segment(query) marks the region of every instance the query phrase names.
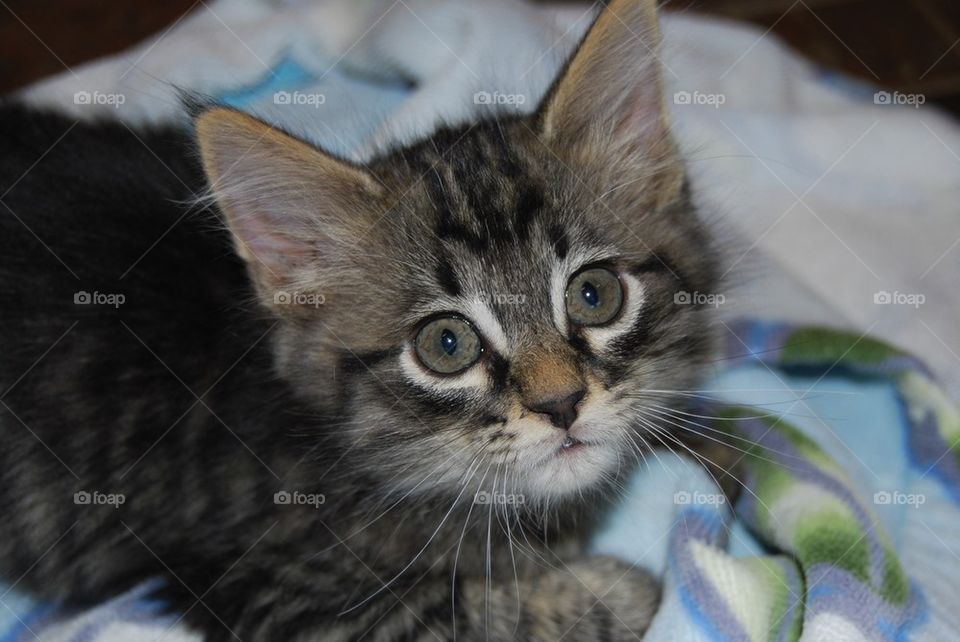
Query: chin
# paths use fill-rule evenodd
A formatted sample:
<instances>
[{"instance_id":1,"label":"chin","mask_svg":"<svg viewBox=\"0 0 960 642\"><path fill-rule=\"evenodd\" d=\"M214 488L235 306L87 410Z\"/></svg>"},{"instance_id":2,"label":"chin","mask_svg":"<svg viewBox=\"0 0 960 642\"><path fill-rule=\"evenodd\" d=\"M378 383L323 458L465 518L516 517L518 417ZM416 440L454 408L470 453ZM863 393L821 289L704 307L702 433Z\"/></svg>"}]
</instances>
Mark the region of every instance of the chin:
<instances>
[{"instance_id":1,"label":"chin","mask_svg":"<svg viewBox=\"0 0 960 642\"><path fill-rule=\"evenodd\" d=\"M622 460L618 449L609 444L594 442L578 442L573 445L565 448L559 445L531 465L525 479L532 501L548 503L584 495L596 490L617 476L621 469Z\"/></svg>"}]
</instances>

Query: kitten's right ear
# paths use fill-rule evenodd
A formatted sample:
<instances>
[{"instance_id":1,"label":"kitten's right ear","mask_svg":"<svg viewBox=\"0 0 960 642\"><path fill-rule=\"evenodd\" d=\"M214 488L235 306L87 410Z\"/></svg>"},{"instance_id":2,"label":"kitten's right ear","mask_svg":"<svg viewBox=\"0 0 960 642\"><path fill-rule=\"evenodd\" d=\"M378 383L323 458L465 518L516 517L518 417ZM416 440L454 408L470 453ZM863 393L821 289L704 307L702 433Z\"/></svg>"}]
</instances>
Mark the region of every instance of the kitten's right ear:
<instances>
[{"instance_id":1,"label":"kitten's right ear","mask_svg":"<svg viewBox=\"0 0 960 642\"><path fill-rule=\"evenodd\" d=\"M335 280L344 281L352 266L349 255L356 252L356 245L369 229L380 191L380 184L365 170L333 157L248 115L227 108L213 108L199 114L195 121L196 135L210 188L224 214L238 253L245 261L261 300L279 313L295 312L301 294L319 295ZM306 302L317 300L307 297Z\"/></svg>"},{"instance_id":2,"label":"kitten's right ear","mask_svg":"<svg viewBox=\"0 0 960 642\"><path fill-rule=\"evenodd\" d=\"M659 53L661 41L655 0L613 0L601 12L547 95L535 116L541 137L550 146L573 158L595 163L605 163L619 181L629 181L633 175L644 175L654 166L664 168L657 188L663 192L659 197L670 200L682 183L675 148L669 134L669 116L665 105Z\"/></svg>"}]
</instances>

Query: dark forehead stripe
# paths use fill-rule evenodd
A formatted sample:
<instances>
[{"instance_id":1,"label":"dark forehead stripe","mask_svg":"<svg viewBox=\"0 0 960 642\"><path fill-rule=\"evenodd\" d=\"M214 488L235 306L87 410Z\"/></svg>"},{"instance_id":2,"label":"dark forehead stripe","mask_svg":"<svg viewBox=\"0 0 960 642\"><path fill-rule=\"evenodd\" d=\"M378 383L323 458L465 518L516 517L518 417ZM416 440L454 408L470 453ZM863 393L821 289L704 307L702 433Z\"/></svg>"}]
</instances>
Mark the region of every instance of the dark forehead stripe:
<instances>
[{"instance_id":1,"label":"dark forehead stripe","mask_svg":"<svg viewBox=\"0 0 960 642\"><path fill-rule=\"evenodd\" d=\"M529 236L530 227L543 211L545 198L542 190L533 184L529 179L520 189L516 200L514 216L514 229L518 240L525 241Z\"/></svg>"},{"instance_id":2,"label":"dark forehead stripe","mask_svg":"<svg viewBox=\"0 0 960 642\"><path fill-rule=\"evenodd\" d=\"M437 237L444 241L460 242L475 253L483 253L489 246L489 240L485 238L479 233L474 231L456 219L451 211L445 210L440 213L435 231Z\"/></svg>"},{"instance_id":3,"label":"dark forehead stripe","mask_svg":"<svg viewBox=\"0 0 960 642\"><path fill-rule=\"evenodd\" d=\"M509 211L512 201L510 194L513 188L511 180L497 172L499 149L493 142L498 139L494 136L477 136L464 147L454 168L455 175L462 190L466 197L465 208L465 215L472 217L474 224L483 232L487 245L507 243L512 240L513 234L509 226Z\"/></svg>"},{"instance_id":4,"label":"dark forehead stripe","mask_svg":"<svg viewBox=\"0 0 960 642\"><path fill-rule=\"evenodd\" d=\"M466 176L462 176L466 200L465 207L466 213L472 216L475 224L481 232L486 245L510 243L514 236L509 226L509 219L507 210L508 204L502 181L498 181L488 170L480 170L473 180L468 180Z\"/></svg>"},{"instance_id":5,"label":"dark forehead stripe","mask_svg":"<svg viewBox=\"0 0 960 642\"><path fill-rule=\"evenodd\" d=\"M540 180L531 175L520 154L509 143L495 122L477 128L441 156L436 156L427 148L419 150L419 157L411 160L410 164L418 169L423 166L425 190L436 211L435 233L442 241L462 244L475 253L485 253L499 246L525 242L535 221L544 213L546 197Z\"/></svg>"},{"instance_id":6,"label":"dark forehead stripe","mask_svg":"<svg viewBox=\"0 0 960 642\"><path fill-rule=\"evenodd\" d=\"M455 192L459 193L458 185L445 186L441 173L453 174L452 169L441 159L437 159L434 164L425 170L423 182L426 188L428 197L436 211L437 215L434 233L442 241L450 241L462 243L475 252L482 252L488 244L482 236L464 221L457 216L455 212L461 208L456 197Z\"/></svg>"},{"instance_id":7,"label":"dark forehead stripe","mask_svg":"<svg viewBox=\"0 0 960 642\"><path fill-rule=\"evenodd\" d=\"M561 226L555 224L550 227L549 232L550 239L554 249L555 253L560 260L565 259L569 251L569 239L565 229Z\"/></svg>"},{"instance_id":8,"label":"dark forehead stripe","mask_svg":"<svg viewBox=\"0 0 960 642\"><path fill-rule=\"evenodd\" d=\"M435 275L439 284L448 295L456 297L462 293L462 288L452 265L444 254L440 254L435 269Z\"/></svg>"}]
</instances>

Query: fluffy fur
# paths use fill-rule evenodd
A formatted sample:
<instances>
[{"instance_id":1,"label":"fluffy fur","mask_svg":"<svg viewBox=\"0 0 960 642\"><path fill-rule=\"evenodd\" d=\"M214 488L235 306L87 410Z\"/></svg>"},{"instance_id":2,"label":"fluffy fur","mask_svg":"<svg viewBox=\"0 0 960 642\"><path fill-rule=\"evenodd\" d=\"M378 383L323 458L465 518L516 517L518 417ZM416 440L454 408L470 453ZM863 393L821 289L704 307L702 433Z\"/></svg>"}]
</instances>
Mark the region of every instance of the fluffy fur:
<instances>
[{"instance_id":1,"label":"fluffy fur","mask_svg":"<svg viewBox=\"0 0 960 642\"><path fill-rule=\"evenodd\" d=\"M646 445L642 397L675 404L669 392L694 387L711 353L706 310L674 303L676 292L713 292L715 267L709 236L695 216L664 114L655 58L658 38L652 1L620 0L602 14L536 114L452 128L356 167L236 111L201 109L193 137L175 130L131 131L121 124L73 124L63 117L4 107L0 127L7 146L0 162L2 201L0 428L4 436L0 562L6 575L49 597L96 600L154 574L167 577L166 599L212 639L313 640L322 638L621 639L643 634L657 605L657 584L647 573L610 558L584 558L579 549L597 514L612 501ZM425 318L452 313L469 320L484 341L482 359L460 375L438 376L414 355L413 340ZM620 316L603 328L576 327L565 315L564 291L570 277L586 265L603 265L619 275L627 297ZM583 391L575 424L561 431L534 407L575 390ZM122 507L74 502L81 491L124 496ZM84 304L80 292L116 296Z\"/></svg>"}]
</instances>

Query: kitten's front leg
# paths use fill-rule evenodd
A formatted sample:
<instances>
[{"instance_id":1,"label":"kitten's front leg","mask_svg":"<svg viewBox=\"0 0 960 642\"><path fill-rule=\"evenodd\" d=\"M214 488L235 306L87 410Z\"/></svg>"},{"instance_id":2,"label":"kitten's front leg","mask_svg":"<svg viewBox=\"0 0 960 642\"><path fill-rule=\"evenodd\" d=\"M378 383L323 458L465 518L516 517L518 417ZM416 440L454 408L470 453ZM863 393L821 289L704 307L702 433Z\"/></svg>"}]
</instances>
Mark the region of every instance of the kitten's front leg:
<instances>
[{"instance_id":1,"label":"kitten's front leg","mask_svg":"<svg viewBox=\"0 0 960 642\"><path fill-rule=\"evenodd\" d=\"M208 642L235 640L270 640L305 641L358 639L371 640L461 640L465 642L513 640L550 641L637 640L643 637L659 604L660 590L657 581L647 572L612 557L584 557L565 564L558 561L553 568L539 568L535 575L496 578L490 583L482 576L462 576L452 583L448 573L436 572L424 577L397 581L358 608L343 608L343 600L353 592L352 606L361 601L363 592L342 578L335 582L329 577L312 582L301 568L273 576L276 581L264 583L263 569L247 579L242 572L204 598L205 608L191 610L191 623L202 628Z\"/></svg>"},{"instance_id":2,"label":"kitten's front leg","mask_svg":"<svg viewBox=\"0 0 960 642\"><path fill-rule=\"evenodd\" d=\"M468 606L467 622L457 622L457 638L467 640L568 640L572 641L617 640L637 640L642 638L654 615L660 599L660 588L656 579L645 571L611 556L583 557L567 564L560 564L532 578L504 582L490 587L489 594L484 579L466 584L464 598ZM518 598L520 602L520 612L518 617Z\"/></svg>"}]
</instances>

